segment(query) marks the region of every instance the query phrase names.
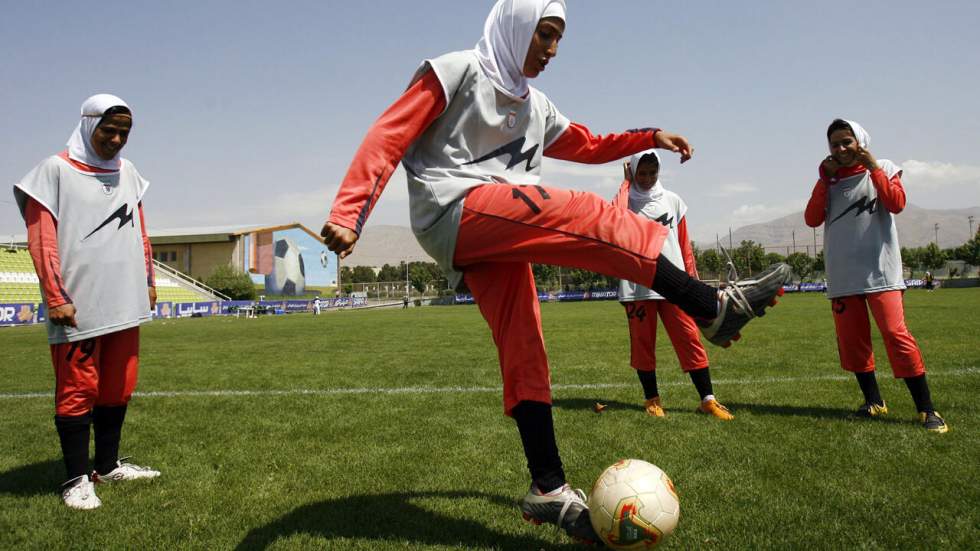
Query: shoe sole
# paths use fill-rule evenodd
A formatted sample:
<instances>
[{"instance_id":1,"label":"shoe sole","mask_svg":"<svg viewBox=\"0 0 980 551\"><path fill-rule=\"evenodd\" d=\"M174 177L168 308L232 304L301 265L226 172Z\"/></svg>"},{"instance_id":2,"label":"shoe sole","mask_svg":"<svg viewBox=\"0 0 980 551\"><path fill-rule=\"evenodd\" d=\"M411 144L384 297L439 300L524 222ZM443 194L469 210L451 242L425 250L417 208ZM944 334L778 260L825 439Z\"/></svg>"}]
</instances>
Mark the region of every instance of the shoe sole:
<instances>
[{"instance_id":1,"label":"shoe sole","mask_svg":"<svg viewBox=\"0 0 980 551\"><path fill-rule=\"evenodd\" d=\"M735 342L741 340L741 335L739 331L728 341L720 345L723 348L729 348ZM763 317L766 313L766 308L770 308L775 307L778 303L778 299L774 297L762 311L757 313L755 317ZM776 297L781 297L785 294L785 290L781 287L776 291Z\"/></svg>"}]
</instances>

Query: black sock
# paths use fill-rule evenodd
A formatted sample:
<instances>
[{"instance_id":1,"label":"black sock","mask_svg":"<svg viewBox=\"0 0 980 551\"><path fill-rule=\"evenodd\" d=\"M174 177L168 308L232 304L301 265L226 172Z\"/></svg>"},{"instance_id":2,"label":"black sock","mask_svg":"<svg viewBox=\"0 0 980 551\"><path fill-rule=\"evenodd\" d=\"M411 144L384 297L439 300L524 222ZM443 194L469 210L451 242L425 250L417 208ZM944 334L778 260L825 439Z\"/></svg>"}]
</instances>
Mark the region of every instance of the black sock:
<instances>
[{"instance_id":1,"label":"black sock","mask_svg":"<svg viewBox=\"0 0 980 551\"><path fill-rule=\"evenodd\" d=\"M661 254L657 261L657 266L651 289L655 291L693 317L704 320L710 320L716 318L718 314L718 297L716 288L709 286L694 278L673 264Z\"/></svg>"},{"instance_id":2,"label":"black sock","mask_svg":"<svg viewBox=\"0 0 980 551\"><path fill-rule=\"evenodd\" d=\"M115 468L118 460L118 455L121 431L127 408L126 404L121 406L96 406L93 410L92 414L94 429L95 453L94 468L100 474L107 474Z\"/></svg>"},{"instance_id":3,"label":"black sock","mask_svg":"<svg viewBox=\"0 0 980 551\"><path fill-rule=\"evenodd\" d=\"M918 412L933 412L934 410L928 385L925 374L915 377L908 377L903 379L909 390L915 403Z\"/></svg>"},{"instance_id":4,"label":"black sock","mask_svg":"<svg viewBox=\"0 0 980 551\"><path fill-rule=\"evenodd\" d=\"M875 371L873 371L855 373L858 382L864 396L865 403L883 405L884 403L880 395L879 388L877 383Z\"/></svg>"},{"instance_id":5,"label":"black sock","mask_svg":"<svg viewBox=\"0 0 980 551\"><path fill-rule=\"evenodd\" d=\"M636 370L640 381L643 388L644 394L646 400L659 396L656 372L655 370L646 371L640 370Z\"/></svg>"},{"instance_id":6,"label":"black sock","mask_svg":"<svg viewBox=\"0 0 980 551\"><path fill-rule=\"evenodd\" d=\"M709 368L705 367L706 368L693 370L689 372L690 377L696 388L699 395L702 400L709 395L713 395L713 392Z\"/></svg>"},{"instance_id":7,"label":"black sock","mask_svg":"<svg viewBox=\"0 0 980 551\"><path fill-rule=\"evenodd\" d=\"M521 401L512 411L512 415L517 423L532 479L540 492L546 493L565 485L565 477L555 438L551 408L549 404L531 401Z\"/></svg>"},{"instance_id":8,"label":"black sock","mask_svg":"<svg viewBox=\"0 0 980 551\"><path fill-rule=\"evenodd\" d=\"M89 474L88 465L89 441L90 436L91 414L87 413L79 416L55 416L55 423L60 441L66 469L69 481L80 476Z\"/></svg>"}]
</instances>

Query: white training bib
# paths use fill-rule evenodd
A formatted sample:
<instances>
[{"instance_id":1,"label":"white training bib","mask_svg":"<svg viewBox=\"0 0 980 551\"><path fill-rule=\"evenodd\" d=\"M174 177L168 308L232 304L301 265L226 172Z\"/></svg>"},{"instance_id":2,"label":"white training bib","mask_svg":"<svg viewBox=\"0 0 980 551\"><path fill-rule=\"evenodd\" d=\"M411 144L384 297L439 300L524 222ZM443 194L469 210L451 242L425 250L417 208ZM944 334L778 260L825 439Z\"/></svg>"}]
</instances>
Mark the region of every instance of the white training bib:
<instances>
[{"instance_id":1,"label":"white training bib","mask_svg":"<svg viewBox=\"0 0 980 551\"><path fill-rule=\"evenodd\" d=\"M481 69L474 51L468 50L448 54L423 62L416 77L431 67L441 83L446 100L446 109L408 149L403 159L408 181L412 228L421 245L447 273L452 287L457 285L462 274L453 269L452 263L462 206L462 199L470 188L487 183L502 182L533 185L539 183L542 154L570 125L570 121L561 114L544 94L532 87L525 101L515 100L498 91Z\"/></svg>"},{"instance_id":2,"label":"white training bib","mask_svg":"<svg viewBox=\"0 0 980 551\"><path fill-rule=\"evenodd\" d=\"M123 160L120 171L106 174L82 172L60 157L52 156L45 160L14 186L14 193L22 214L25 215L28 196L46 208L57 221L58 251L61 263L62 291L76 307L77 328L57 326L48 321L49 343L73 342L134 327L151 319L139 204L149 184L128 161Z\"/></svg>"},{"instance_id":3,"label":"white training bib","mask_svg":"<svg viewBox=\"0 0 980 551\"><path fill-rule=\"evenodd\" d=\"M687 207L679 195L669 190L664 189L662 194L657 197L641 203L631 198L629 202L629 210L653 221L661 224L668 228L668 233L660 253L679 269L684 269L684 262L683 255L677 232L677 227L681 219L686 215ZM665 300L662 296L645 286L626 280L620 280L618 296L620 302L626 302L646 300Z\"/></svg>"},{"instance_id":4,"label":"white training bib","mask_svg":"<svg viewBox=\"0 0 980 551\"><path fill-rule=\"evenodd\" d=\"M825 261L828 288L827 297L832 298L892 290L905 289L899 240L893 214L879 204L876 191L869 172L865 171L829 186L824 228L825 242ZM899 167L887 160L879 160L878 164L890 178L901 171Z\"/></svg>"}]
</instances>

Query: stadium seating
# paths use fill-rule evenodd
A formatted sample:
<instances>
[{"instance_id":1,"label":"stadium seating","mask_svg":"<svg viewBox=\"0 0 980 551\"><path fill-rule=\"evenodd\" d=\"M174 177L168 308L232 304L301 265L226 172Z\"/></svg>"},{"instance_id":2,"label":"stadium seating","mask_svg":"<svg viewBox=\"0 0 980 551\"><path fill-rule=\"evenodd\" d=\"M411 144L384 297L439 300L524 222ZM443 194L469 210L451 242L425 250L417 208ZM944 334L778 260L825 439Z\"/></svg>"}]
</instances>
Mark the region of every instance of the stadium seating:
<instances>
[{"instance_id":1,"label":"stadium seating","mask_svg":"<svg viewBox=\"0 0 980 551\"><path fill-rule=\"evenodd\" d=\"M0 247L0 303L40 303L42 299L40 291L38 278L30 254L26 249L20 248L11 249L6 247ZM163 302L184 303L213 300L212 298L192 290L158 271L157 280L157 291L158 301Z\"/></svg>"},{"instance_id":2,"label":"stadium seating","mask_svg":"<svg viewBox=\"0 0 980 551\"><path fill-rule=\"evenodd\" d=\"M156 279L157 297L158 302L164 302L185 303L212 300L208 297L205 297L200 294L181 286L176 282L169 278L158 274Z\"/></svg>"},{"instance_id":3,"label":"stadium seating","mask_svg":"<svg viewBox=\"0 0 980 551\"><path fill-rule=\"evenodd\" d=\"M29 252L25 249L16 249L0 248L0 303L39 303L41 299L37 276L34 271L34 267Z\"/></svg>"}]
</instances>

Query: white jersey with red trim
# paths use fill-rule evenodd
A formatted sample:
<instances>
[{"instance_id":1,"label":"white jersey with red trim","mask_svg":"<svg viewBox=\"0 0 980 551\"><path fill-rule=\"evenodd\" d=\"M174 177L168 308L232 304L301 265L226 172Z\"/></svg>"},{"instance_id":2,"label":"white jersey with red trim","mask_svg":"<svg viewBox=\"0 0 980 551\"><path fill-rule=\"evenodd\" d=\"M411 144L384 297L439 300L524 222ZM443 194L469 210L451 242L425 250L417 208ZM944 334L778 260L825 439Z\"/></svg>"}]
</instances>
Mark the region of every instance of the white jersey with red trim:
<instances>
[{"instance_id":1,"label":"white jersey with red trim","mask_svg":"<svg viewBox=\"0 0 980 551\"><path fill-rule=\"evenodd\" d=\"M442 86L446 102L445 110L406 151L402 161L407 173L412 227L421 245L449 275L450 285L454 287L462 276L452 265L463 199L469 188L484 184L498 182L533 185L540 183L540 168L544 150L571 125L543 93L532 87L525 101L517 101L499 92L481 69L474 50L446 54L424 62L417 73L416 79L430 67Z\"/></svg>"},{"instance_id":2,"label":"white jersey with red trim","mask_svg":"<svg viewBox=\"0 0 980 551\"><path fill-rule=\"evenodd\" d=\"M844 178L828 187L825 228L825 261L828 288L827 297L831 298L884 291L905 289L898 233L893 214L878 204L876 189L871 179L870 172L866 171L856 175ZM902 170L889 160L878 160L878 164L890 179Z\"/></svg>"},{"instance_id":3,"label":"white jersey with red trim","mask_svg":"<svg viewBox=\"0 0 980 551\"><path fill-rule=\"evenodd\" d=\"M669 190L664 189L662 194L655 198L644 201L639 201L631 197L629 201L629 210L667 227L669 231L660 253L677 267L683 269L685 265L677 228L687 211L687 205L677 194ZM626 302L646 300L665 300L661 295L642 285L626 280L621 280L618 293L619 302Z\"/></svg>"},{"instance_id":4,"label":"white jersey with red trim","mask_svg":"<svg viewBox=\"0 0 980 551\"><path fill-rule=\"evenodd\" d=\"M84 172L57 156L47 158L14 186L14 195L24 217L28 198L32 198L49 211L57 222L58 251L61 265L61 292L70 298L76 309L76 328L47 324L49 340L52 344L77 341L137 326L151 319L139 204L149 184L129 161L123 160L120 171L105 174Z\"/></svg>"}]
</instances>

